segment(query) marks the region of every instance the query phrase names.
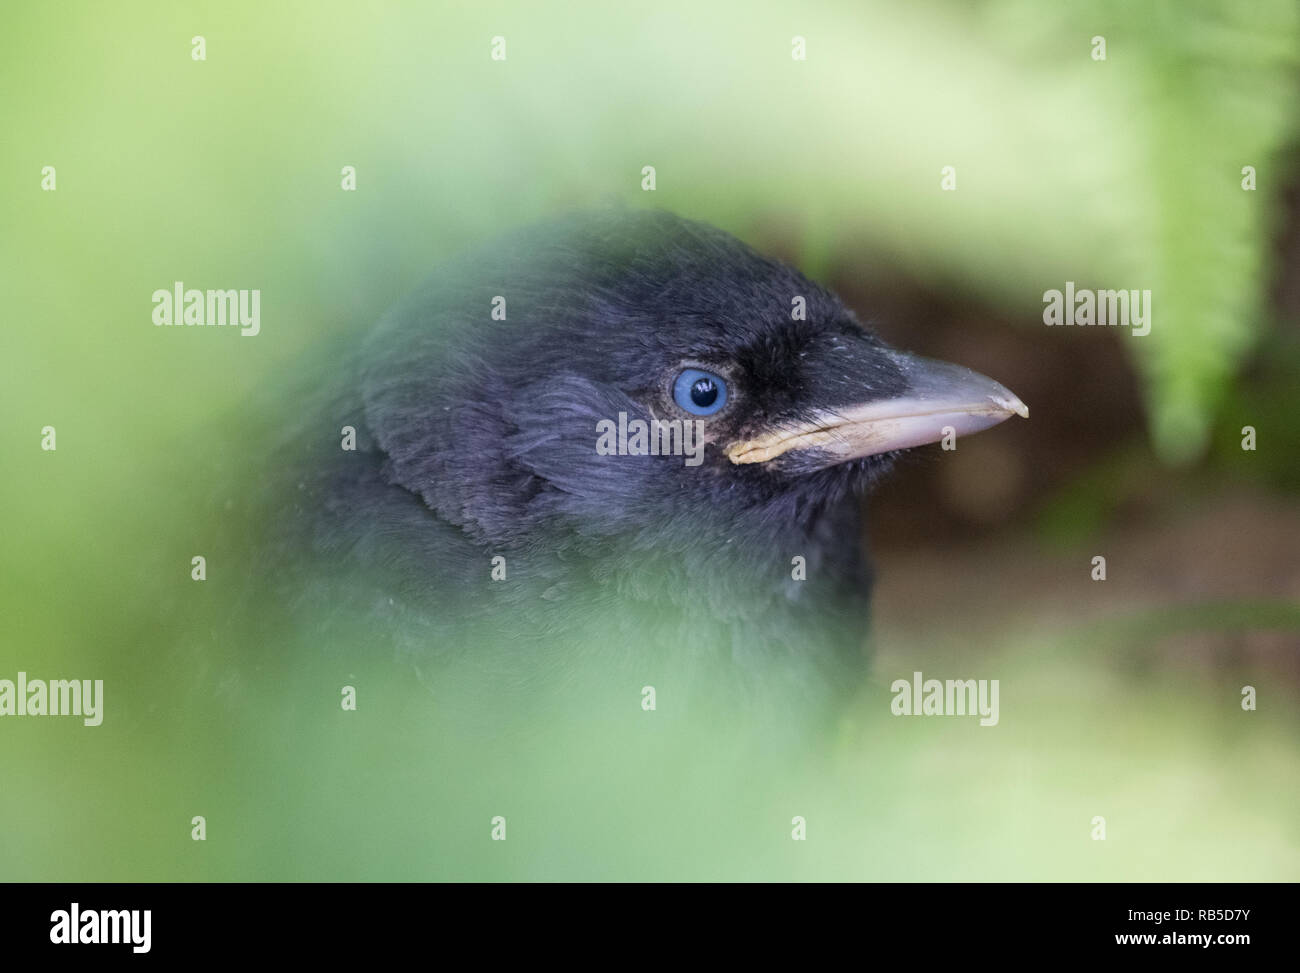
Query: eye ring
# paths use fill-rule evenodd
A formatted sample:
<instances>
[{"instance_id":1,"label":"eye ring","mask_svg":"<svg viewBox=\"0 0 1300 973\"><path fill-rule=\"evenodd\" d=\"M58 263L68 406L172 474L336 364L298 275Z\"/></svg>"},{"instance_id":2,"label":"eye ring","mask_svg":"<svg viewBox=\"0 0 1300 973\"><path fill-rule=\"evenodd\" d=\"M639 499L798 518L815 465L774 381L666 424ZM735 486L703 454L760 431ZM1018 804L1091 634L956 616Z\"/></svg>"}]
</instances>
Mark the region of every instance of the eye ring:
<instances>
[{"instance_id":1,"label":"eye ring","mask_svg":"<svg viewBox=\"0 0 1300 973\"><path fill-rule=\"evenodd\" d=\"M726 381L716 374L697 368L687 368L680 373L673 383L673 398L678 406L692 415L705 416L716 414L725 406L728 397Z\"/></svg>"}]
</instances>

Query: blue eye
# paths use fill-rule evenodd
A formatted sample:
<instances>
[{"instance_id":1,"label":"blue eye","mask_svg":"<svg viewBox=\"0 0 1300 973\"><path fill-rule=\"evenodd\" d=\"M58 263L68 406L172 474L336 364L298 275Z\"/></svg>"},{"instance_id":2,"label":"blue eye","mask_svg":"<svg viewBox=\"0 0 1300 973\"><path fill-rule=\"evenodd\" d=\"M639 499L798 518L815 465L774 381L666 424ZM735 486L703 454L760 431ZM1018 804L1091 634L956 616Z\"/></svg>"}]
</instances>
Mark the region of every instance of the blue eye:
<instances>
[{"instance_id":1,"label":"blue eye","mask_svg":"<svg viewBox=\"0 0 1300 973\"><path fill-rule=\"evenodd\" d=\"M676 379L673 388L673 397L677 404L686 411L694 415L706 416L714 414L721 410L726 403L727 391L725 382L717 375L698 369L686 369Z\"/></svg>"}]
</instances>

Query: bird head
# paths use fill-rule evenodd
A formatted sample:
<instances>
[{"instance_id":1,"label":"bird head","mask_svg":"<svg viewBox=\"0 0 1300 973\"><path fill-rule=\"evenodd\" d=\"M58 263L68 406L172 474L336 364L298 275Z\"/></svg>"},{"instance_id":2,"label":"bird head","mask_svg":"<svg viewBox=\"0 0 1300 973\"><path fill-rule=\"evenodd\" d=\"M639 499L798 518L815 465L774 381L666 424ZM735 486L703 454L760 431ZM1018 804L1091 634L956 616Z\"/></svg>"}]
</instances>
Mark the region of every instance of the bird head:
<instances>
[{"instance_id":1,"label":"bird head","mask_svg":"<svg viewBox=\"0 0 1300 973\"><path fill-rule=\"evenodd\" d=\"M828 506L868 487L900 450L978 431L1028 410L1007 388L966 368L913 356L887 346L834 295L779 261L764 257L722 231L661 212L618 212L530 230L443 270L386 318L370 341L364 385L367 421L386 458L387 475L472 536L496 544L525 543L542 531L563 531L592 539L627 533L661 544L675 533L684 544L712 531L720 538L771 536L771 531L810 530Z\"/></svg>"}]
</instances>

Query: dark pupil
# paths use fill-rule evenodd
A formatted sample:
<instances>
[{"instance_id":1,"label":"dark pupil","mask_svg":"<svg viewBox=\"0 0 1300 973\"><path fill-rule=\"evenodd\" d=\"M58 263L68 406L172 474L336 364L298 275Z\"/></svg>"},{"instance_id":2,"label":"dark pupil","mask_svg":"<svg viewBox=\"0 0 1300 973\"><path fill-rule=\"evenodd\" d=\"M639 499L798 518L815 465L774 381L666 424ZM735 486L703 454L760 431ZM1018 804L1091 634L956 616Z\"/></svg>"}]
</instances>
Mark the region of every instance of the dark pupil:
<instances>
[{"instance_id":1,"label":"dark pupil","mask_svg":"<svg viewBox=\"0 0 1300 973\"><path fill-rule=\"evenodd\" d=\"M717 400L718 392L716 384L710 378L700 378L691 387L691 399L696 405L702 408L712 405Z\"/></svg>"}]
</instances>

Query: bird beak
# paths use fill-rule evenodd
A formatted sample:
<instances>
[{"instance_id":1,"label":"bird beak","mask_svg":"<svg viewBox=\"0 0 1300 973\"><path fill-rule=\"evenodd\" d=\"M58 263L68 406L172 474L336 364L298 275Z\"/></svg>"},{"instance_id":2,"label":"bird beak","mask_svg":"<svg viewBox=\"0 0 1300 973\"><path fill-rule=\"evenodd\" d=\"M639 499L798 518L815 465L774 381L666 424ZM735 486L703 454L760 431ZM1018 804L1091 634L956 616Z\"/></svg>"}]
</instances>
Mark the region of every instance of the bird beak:
<instances>
[{"instance_id":1,"label":"bird beak","mask_svg":"<svg viewBox=\"0 0 1300 973\"><path fill-rule=\"evenodd\" d=\"M905 391L895 396L864 401L818 412L810 420L778 427L752 438L733 443L724 450L734 464L762 463L794 450L815 450L826 458L817 466L828 466L864 457L939 441L949 435L961 436L984 430L1016 414L1028 419L1028 408L1018 397L995 380L958 365L891 351L890 356L906 383Z\"/></svg>"}]
</instances>

